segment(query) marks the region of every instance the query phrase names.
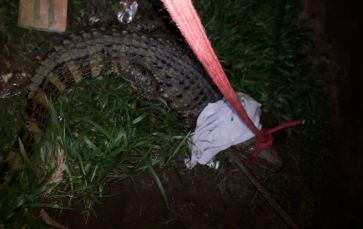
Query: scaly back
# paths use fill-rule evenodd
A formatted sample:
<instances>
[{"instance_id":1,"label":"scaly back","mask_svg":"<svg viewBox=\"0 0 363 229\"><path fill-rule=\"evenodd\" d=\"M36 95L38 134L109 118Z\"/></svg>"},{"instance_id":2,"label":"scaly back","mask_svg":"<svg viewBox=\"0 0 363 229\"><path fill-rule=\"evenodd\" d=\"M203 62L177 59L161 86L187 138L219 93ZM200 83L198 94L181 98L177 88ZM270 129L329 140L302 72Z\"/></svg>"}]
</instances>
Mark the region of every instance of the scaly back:
<instances>
[{"instance_id":1,"label":"scaly back","mask_svg":"<svg viewBox=\"0 0 363 229\"><path fill-rule=\"evenodd\" d=\"M66 89L84 79L95 77L102 75L114 74L123 77L130 85L147 99L152 100L162 96L167 100L170 106L184 117L196 117L207 104L221 98L220 94L212 83L204 69L186 45L176 39L167 39L163 36L146 34L135 31L131 32L123 31L114 28L109 30L101 29L94 29L73 35L60 46L55 47L43 60L35 75L32 79L23 125L20 132L19 137L24 145L25 151L29 156L33 151L35 146L41 139L48 120L50 116L47 104L47 98L53 101ZM3 172L21 169L22 161L18 141L16 141L2 168Z\"/></svg>"}]
</instances>

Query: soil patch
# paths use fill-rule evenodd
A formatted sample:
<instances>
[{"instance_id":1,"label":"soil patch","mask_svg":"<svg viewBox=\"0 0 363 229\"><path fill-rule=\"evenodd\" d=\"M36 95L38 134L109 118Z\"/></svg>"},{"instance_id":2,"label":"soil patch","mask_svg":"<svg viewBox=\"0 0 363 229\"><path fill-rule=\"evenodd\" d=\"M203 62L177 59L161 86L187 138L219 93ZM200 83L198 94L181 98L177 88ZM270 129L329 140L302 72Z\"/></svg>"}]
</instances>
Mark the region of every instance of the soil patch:
<instances>
[{"instance_id":1,"label":"soil patch","mask_svg":"<svg viewBox=\"0 0 363 229\"><path fill-rule=\"evenodd\" d=\"M242 176L241 172L237 170L218 175L218 172L214 170L204 171L184 171L174 168L168 168L164 170L157 169L157 173L162 182L169 199L173 211L169 211L163 199L160 191L154 179L148 170L142 172L133 178L126 179L120 187L112 190L112 194L118 194L110 198L101 199L103 204L94 206L97 217L91 216L85 225L85 214L81 215L81 209L74 211L64 211L59 216L58 212L51 211L51 216L63 225L72 228L207 228L241 228L242 224L244 228L274 228L266 215L273 213L266 204L266 209L257 208L252 212L249 205L250 201L243 193L242 189L250 185L246 180L246 183L232 181L231 178L237 175Z\"/></svg>"}]
</instances>

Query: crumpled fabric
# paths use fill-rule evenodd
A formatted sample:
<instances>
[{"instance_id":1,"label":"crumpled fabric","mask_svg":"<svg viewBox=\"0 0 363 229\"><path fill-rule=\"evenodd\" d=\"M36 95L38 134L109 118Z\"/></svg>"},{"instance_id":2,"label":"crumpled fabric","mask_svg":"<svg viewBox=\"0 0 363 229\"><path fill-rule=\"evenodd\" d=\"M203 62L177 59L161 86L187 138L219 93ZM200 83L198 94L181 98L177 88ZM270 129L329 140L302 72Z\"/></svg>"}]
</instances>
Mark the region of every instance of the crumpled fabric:
<instances>
[{"instance_id":1,"label":"crumpled fabric","mask_svg":"<svg viewBox=\"0 0 363 229\"><path fill-rule=\"evenodd\" d=\"M194 132L190 138L189 145L192 154L191 158L185 160L186 166L189 168L193 168L198 164L206 164L212 160L216 154L232 146L246 141L255 136L243 122L239 116L234 110L229 102L224 98L214 103L209 103L200 114L197 120L197 126ZM262 127L260 123L261 108L261 104L260 104L248 95L237 91L237 95L248 115L257 128L261 129Z\"/></svg>"}]
</instances>

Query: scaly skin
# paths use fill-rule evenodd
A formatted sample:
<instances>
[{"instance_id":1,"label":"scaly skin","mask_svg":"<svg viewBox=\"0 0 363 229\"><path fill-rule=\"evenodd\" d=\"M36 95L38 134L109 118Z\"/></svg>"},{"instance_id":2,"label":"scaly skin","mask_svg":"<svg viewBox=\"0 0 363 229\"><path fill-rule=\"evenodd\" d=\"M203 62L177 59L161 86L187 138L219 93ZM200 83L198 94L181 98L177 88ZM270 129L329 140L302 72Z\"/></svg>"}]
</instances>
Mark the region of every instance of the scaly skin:
<instances>
[{"instance_id":1,"label":"scaly skin","mask_svg":"<svg viewBox=\"0 0 363 229\"><path fill-rule=\"evenodd\" d=\"M107 74L113 74L121 76L135 89L147 99L152 100L162 96L167 100L170 106L184 117L197 117L203 108L210 102L214 102L222 97L216 88L211 82L205 70L186 45L169 36L167 40L165 35L155 35L139 32L135 30L130 31L115 29L107 30L103 29L93 30L72 35L69 40L64 40L63 45L54 48L43 60L32 79L23 125L19 134L27 155L31 155L35 146L41 139L48 120L50 116L47 104L46 97L54 102L64 90L85 79ZM22 169L22 160L18 140L7 157L6 162L2 167L3 179L9 171Z\"/></svg>"}]
</instances>

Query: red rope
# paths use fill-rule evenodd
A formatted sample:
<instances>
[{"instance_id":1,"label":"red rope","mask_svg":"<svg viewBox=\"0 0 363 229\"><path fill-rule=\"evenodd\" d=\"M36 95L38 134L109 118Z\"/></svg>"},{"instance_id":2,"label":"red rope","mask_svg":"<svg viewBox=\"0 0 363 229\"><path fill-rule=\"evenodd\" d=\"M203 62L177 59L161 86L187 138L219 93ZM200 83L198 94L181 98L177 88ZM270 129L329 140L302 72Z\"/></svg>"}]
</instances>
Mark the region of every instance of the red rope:
<instances>
[{"instance_id":1,"label":"red rope","mask_svg":"<svg viewBox=\"0 0 363 229\"><path fill-rule=\"evenodd\" d=\"M257 140L256 144L258 148L254 154L255 155L251 160L263 149L269 148L273 141L272 132L264 129L260 131L257 128L248 116L235 93L228 79L225 74L221 65L213 49L201 23L200 19L191 1L192 0L162 0L168 11L192 49L224 96L233 107L243 121L253 133L257 135ZM273 130L280 127L277 127L271 130Z\"/></svg>"},{"instance_id":2,"label":"red rope","mask_svg":"<svg viewBox=\"0 0 363 229\"><path fill-rule=\"evenodd\" d=\"M253 159L264 149L267 149L271 147L273 142L273 138L272 133L283 129L301 124L305 123L304 122L303 120L298 120L300 121L294 121L280 125L271 129L262 128L261 133L268 137L266 141L262 141L258 138L257 137L256 143L257 149L248 159L248 163L252 163Z\"/></svg>"}]
</instances>

